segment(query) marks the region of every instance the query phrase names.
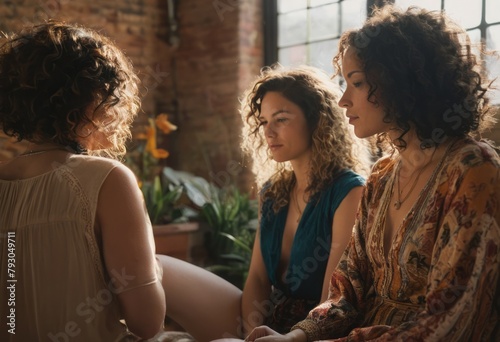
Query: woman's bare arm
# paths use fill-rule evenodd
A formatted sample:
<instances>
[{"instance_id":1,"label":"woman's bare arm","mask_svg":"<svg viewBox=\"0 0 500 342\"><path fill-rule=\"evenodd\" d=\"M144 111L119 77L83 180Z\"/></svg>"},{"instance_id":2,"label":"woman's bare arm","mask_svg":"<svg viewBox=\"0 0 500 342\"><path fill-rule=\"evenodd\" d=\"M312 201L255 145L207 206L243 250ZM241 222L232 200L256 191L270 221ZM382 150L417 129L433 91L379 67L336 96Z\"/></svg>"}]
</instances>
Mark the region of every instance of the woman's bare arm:
<instances>
[{"instance_id":1,"label":"woman's bare arm","mask_svg":"<svg viewBox=\"0 0 500 342\"><path fill-rule=\"evenodd\" d=\"M347 194L338 207L334 215L334 219L332 225L332 240L329 258L326 269L323 283L322 296L320 302L324 302L328 297L328 293L331 276L339 261L350 239L355 220L356 213L360 202L363 190L362 185L354 188Z\"/></svg>"},{"instance_id":2,"label":"woman's bare arm","mask_svg":"<svg viewBox=\"0 0 500 342\"><path fill-rule=\"evenodd\" d=\"M127 168L122 165L112 170L103 184L99 196L97 210L97 221L101 230L105 265L119 300L123 316L130 331L143 338L152 338L162 327L166 313L165 295L158 275L153 236L144 207L143 198L133 173Z\"/></svg>"}]
</instances>

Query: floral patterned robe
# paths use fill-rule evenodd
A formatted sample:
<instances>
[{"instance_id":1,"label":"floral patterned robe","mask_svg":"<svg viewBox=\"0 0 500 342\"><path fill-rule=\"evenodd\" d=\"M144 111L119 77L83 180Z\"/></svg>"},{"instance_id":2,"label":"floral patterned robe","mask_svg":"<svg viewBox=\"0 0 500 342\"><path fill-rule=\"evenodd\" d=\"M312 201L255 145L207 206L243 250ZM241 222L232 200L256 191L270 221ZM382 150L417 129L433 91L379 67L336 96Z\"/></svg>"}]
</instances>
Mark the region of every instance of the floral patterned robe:
<instances>
[{"instance_id":1,"label":"floral patterned robe","mask_svg":"<svg viewBox=\"0 0 500 342\"><path fill-rule=\"evenodd\" d=\"M384 256L383 244L385 217L395 177L395 161L389 158L382 159L375 165L366 187L350 243L331 279L329 299L311 311L306 319L293 326L305 331L309 341L337 338L342 341L500 341L500 285L499 276L500 254L500 160L495 151L485 143L466 140L455 143L445 156L394 237L387 261Z\"/></svg>"}]
</instances>

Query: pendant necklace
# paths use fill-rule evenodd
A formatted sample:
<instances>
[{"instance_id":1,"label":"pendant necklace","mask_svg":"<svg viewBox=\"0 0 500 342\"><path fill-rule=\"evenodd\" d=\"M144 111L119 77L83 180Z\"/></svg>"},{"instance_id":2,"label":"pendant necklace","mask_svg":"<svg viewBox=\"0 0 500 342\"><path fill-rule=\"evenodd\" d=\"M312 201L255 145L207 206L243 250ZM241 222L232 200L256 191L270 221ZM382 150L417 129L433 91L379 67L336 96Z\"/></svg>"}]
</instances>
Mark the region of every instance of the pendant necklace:
<instances>
[{"instance_id":1,"label":"pendant necklace","mask_svg":"<svg viewBox=\"0 0 500 342\"><path fill-rule=\"evenodd\" d=\"M300 208L300 206L298 200L298 192L296 188L294 190L295 193L293 197L294 197L295 202L299 215L296 221L298 223L300 222L302 215L303 211Z\"/></svg>"},{"instance_id":2,"label":"pendant necklace","mask_svg":"<svg viewBox=\"0 0 500 342\"><path fill-rule=\"evenodd\" d=\"M401 160L399 161L396 172L396 187L397 185L396 197L397 197L394 203L394 209L399 210L401 206L408 198L414 189L421 175L425 169L429 166L432 161L437 148L435 148L432 154L430 159L417 173L415 179L412 184L407 194L402 198L401 197L403 191L408 184L408 183L400 190L400 178ZM410 180L413 176L413 173L411 178L410 176Z\"/></svg>"}]
</instances>

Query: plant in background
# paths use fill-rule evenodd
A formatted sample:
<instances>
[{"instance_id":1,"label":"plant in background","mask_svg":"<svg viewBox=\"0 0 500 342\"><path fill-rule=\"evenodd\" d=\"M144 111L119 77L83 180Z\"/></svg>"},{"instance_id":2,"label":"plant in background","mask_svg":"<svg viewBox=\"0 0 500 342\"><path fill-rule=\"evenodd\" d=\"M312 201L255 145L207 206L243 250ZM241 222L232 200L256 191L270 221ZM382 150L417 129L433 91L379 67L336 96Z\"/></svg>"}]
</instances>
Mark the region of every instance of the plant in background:
<instances>
[{"instance_id":1,"label":"plant in background","mask_svg":"<svg viewBox=\"0 0 500 342\"><path fill-rule=\"evenodd\" d=\"M153 183L143 183L141 189L143 193L148 213L153 224L160 224L172 222L182 222L187 221L187 219L178 205L180 199L183 193L184 189L181 185L166 184L162 181L160 176L155 176Z\"/></svg>"},{"instance_id":2,"label":"plant in background","mask_svg":"<svg viewBox=\"0 0 500 342\"><path fill-rule=\"evenodd\" d=\"M235 188L231 187L220 189L213 187L211 200L203 205L201 211L201 215L211 228L209 236L207 238L207 247L210 255L215 264L207 267L207 269L223 277L240 288L243 288L249 269L253 245L255 237L258 222L257 217L257 201L250 199L247 194L243 194Z\"/></svg>"},{"instance_id":3,"label":"plant in background","mask_svg":"<svg viewBox=\"0 0 500 342\"><path fill-rule=\"evenodd\" d=\"M167 114L160 114L155 119L150 118L145 133L135 137L140 143L127 154L126 162L129 166L135 172L144 197L149 216L153 224L175 223L196 220L204 221L208 227L206 235L206 247L209 257L207 269L219 275L242 289L248 273L257 224L257 201L242 193L233 186L218 187L204 179L183 171L179 171L160 165L160 160L169 157L169 151L158 147L158 140L178 128L169 122Z\"/></svg>"},{"instance_id":4,"label":"plant in background","mask_svg":"<svg viewBox=\"0 0 500 342\"><path fill-rule=\"evenodd\" d=\"M139 146L138 151L140 155L139 166L139 173L138 177L140 182L153 182L156 177L158 177L161 168L158 160L167 158L169 156L169 152L162 148L158 148L158 137L159 139L157 127L162 135L167 135L176 130L177 126L173 125L168 119L168 115L163 113L158 115L155 119L151 118L147 119L149 124L146 129L146 133L137 135L137 139L145 141Z\"/></svg>"},{"instance_id":5,"label":"plant in background","mask_svg":"<svg viewBox=\"0 0 500 342\"><path fill-rule=\"evenodd\" d=\"M158 148L158 140L161 140L162 136L169 134L178 128L170 122L167 114L161 113L154 118L149 118L145 133L139 134L135 138L141 142L127 155L126 162L135 173L144 196L148 213L153 224L160 224L170 222L174 220L179 216L176 204L182 194L182 187L167 184L161 177L161 169L160 160L169 157L169 152L162 148Z\"/></svg>"},{"instance_id":6,"label":"plant in background","mask_svg":"<svg viewBox=\"0 0 500 342\"><path fill-rule=\"evenodd\" d=\"M220 188L213 187L211 200L204 204L201 210L201 217L207 222L210 227L210 231L207 237L207 248L210 256L214 264L206 268L210 271L226 279L241 289L243 289L248 273L252 256L252 250L258 223L257 216L257 201L250 199L248 195L242 193L237 189L233 187Z\"/></svg>"},{"instance_id":7,"label":"plant in background","mask_svg":"<svg viewBox=\"0 0 500 342\"><path fill-rule=\"evenodd\" d=\"M246 194L242 194L239 190L233 187L229 187L220 189L212 185L211 190L210 199L201 207L201 216L208 224L211 228L212 237L209 242L209 248L215 260L221 255L230 253L234 251L233 245L230 241L235 241L234 236L242 238L244 242L246 242L241 232L242 228L248 228L250 221L257 219L257 211L253 204Z\"/></svg>"},{"instance_id":8,"label":"plant in background","mask_svg":"<svg viewBox=\"0 0 500 342\"><path fill-rule=\"evenodd\" d=\"M170 184L182 187L191 204L197 208L199 214L198 219L206 223L207 229L205 240L205 244L209 257L207 269L219 275L237 286L242 288L247 277L257 225L258 207L257 200L250 199L248 195L241 192L233 186L227 186L220 188L210 183L204 178L195 176L187 172L173 170L172 168L164 167L162 174Z\"/></svg>"}]
</instances>

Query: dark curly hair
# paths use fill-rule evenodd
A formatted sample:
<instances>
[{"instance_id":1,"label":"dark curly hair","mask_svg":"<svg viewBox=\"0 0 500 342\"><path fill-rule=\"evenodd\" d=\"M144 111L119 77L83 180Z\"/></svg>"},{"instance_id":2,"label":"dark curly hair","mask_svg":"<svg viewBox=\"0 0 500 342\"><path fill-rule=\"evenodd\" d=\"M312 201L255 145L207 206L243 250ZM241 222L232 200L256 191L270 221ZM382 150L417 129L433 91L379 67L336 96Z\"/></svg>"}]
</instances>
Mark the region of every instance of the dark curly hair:
<instances>
[{"instance_id":1,"label":"dark curly hair","mask_svg":"<svg viewBox=\"0 0 500 342\"><path fill-rule=\"evenodd\" d=\"M78 149L78 129L90 123L95 129L106 130L113 146L104 152L109 156L117 156L125 153L125 140L131 137L130 127L140 107L137 84L138 80L131 63L110 39L91 29L49 20L47 23L27 28L17 35L7 36L7 42L0 47L0 126L7 135L37 143L52 142Z\"/></svg>"},{"instance_id":2,"label":"dark curly hair","mask_svg":"<svg viewBox=\"0 0 500 342\"><path fill-rule=\"evenodd\" d=\"M472 136L479 132L493 121L488 116L488 99L485 94L490 86L480 74L478 61L473 53L470 41L465 31L447 17L444 13L412 7L405 11L390 5L375 10L374 15L365 22L362 28L348 31L341 36L339 43L339 52L334 58L335 72L340 73L343 55L348 47L354 49L365 73L367 82L370 87L368 98L370 102L382 105L386 112L385 122L394 122L401 130L401 134L395 143L398 147L406 148L405 135L413 126L421 143L421 148L437 146L448 138ZM382 142L384 138L382 134L377 141Z\"/></svg>"},{"instance_id":3,"label":"dark curly hair","mask_svg":"<svg viewBox=\"0 0 500 342\"><path fill-rule=\"evenodd\" d=\"M285 68L279 65L262 68L261 74L244 94L240 111L243 119L242 144L243 150L252 156L256 176L259 187L269 180L269 185L262 194L263 199L272 197L274 201L273 210L277 210L288 204L290 192L295 183L295 177L289 162L283 163L277 163L270 158L260 119L261 102L267 92L278 92L286 98L300 107L304 113L312 138L312 153L308 187L306 191L312 196L320 191L330 184L340 171L351 168L361 174L366 175L370 166L369 152L363 142L355 137L347 122L344 112L337 104L340 90L325 73L313 67L303 66L292 68Z\"/></svg>"}]
</instances>

